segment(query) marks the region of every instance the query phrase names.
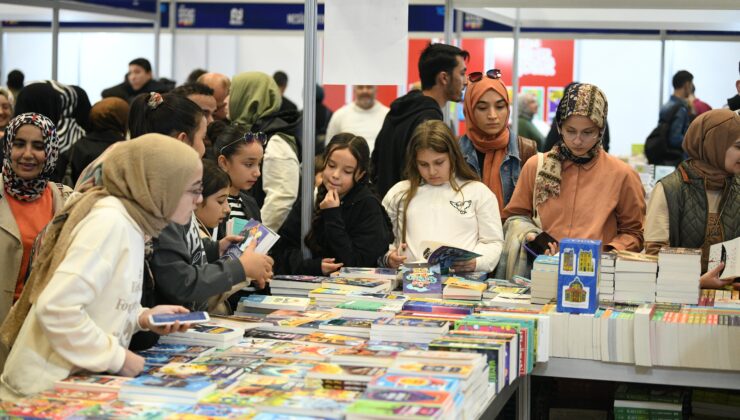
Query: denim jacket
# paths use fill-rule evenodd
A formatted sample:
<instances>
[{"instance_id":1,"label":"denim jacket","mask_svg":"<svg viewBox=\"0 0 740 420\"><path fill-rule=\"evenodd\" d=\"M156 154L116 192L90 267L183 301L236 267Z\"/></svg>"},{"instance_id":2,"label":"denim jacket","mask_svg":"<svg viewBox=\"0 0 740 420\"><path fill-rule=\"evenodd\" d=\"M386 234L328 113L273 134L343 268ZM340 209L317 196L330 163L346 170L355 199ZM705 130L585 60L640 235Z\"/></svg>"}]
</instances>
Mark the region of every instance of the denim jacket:
<instances>
[{"instance_id":1,"label":"denim jacket","mask_svg":"<svg viewBox=\"0 0 740 420\"><path fill-rule=\"evenodd\" d=\"M510 200L520 175L521 166L521 162L517 138L511 133L509 141L508 152L503 161L500 168L500 176L502 183L504 199L503 206L506 206ZM470 166L477 173L482 177L482 162L478 162L478 156L472 142L467 135L463 135L459 142L461 150L466 161Z\"/></svg>"}]
</instances>

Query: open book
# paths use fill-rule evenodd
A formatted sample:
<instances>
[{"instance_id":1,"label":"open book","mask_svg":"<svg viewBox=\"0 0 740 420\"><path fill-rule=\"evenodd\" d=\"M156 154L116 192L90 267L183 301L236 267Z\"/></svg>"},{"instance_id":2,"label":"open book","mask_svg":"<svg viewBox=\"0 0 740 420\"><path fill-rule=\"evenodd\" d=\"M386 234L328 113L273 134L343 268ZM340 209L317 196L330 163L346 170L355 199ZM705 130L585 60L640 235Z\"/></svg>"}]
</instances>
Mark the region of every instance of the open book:
<instances>
[{"instance_id":1,"label":"open book","mask_svg":"<svg viewBox=\"0 0 740 420\"><path fill-rule=\"evenodd\" d=\"M710 270L715 268L720 262L724 262L725 266L719 276L722 280L734 278L740 278L740 237L734 239L716 244L710 246L708 270Z\"/></svg>"},{"instance_id":2,"label":"open book","mask_svg":"<svg viewBox=\"0 0 740 420\"><path fill-rule=\"evenodd\" d=\"M261 254L266 254L279 238L279 235L259 222L250 218L243 226L239 234L245 238L243 242L239 243L233 243L226 251L224 255L237 260L243 253L246 248L255 240L257 244L254 252ZM231 219L235 221L240 219Z\"/></svg>"},{"instance_id":3,"label":"open book","mask_svg":"<svg viewBox=\"0 0 740 420\"><path fill-rule=\"evenodd\" d=\"M444 269L448 268L457 262L467 261L481 256L480 254L467 250L442 243L433 241L422 241L420 245L423 250L423 256L428 264L434 265L439 264L441 269Z\"/></svg>"}]
</instances>

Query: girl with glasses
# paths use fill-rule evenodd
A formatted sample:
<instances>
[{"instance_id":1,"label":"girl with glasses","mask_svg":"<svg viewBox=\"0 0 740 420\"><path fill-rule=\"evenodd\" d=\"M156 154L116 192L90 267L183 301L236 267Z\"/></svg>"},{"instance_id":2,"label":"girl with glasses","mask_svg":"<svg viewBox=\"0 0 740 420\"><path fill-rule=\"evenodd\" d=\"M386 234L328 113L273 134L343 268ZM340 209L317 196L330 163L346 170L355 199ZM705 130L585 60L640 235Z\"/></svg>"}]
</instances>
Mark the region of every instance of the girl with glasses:
<instances>
[{"instance_id":1,"label":"girl with glasses","mask_svg":"<svg viewBox=\"0 0 740 420\"><path fill-rule=\"evenodd\" d=\"M643 225L645 213L644 191L637 173L625 163L605 152L601 145L607 114L607 98L596 85L582 83L573 85L566 90L559 106L557 124L561 139L551 151L529 160L524 167L510 202L504 210L503 217L507 218L506 231L508 245L510 238L518 239L519 235L528 241L533 240L537 233L544 230L556 239L569 238L600 239L605 250L626 250L639 252L643 245ZM509 226L510 222L523 220L527 223L516 232ZM557 244L552 243L548 255L557 252Z\"/></svg>"}]
</instances>

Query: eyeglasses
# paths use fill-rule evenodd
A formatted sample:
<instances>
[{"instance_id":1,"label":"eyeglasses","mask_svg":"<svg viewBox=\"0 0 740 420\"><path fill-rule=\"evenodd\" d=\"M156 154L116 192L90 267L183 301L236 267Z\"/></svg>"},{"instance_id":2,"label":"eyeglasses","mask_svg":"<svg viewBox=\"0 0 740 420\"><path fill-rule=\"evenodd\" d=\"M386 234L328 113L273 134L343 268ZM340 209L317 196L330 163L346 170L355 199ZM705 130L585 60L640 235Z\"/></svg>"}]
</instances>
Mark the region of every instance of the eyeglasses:
<instances>
[{"instance_id":1,"label":"eyeglasses","mask_svg":"<svg viewBox=\"0 0 740 420\"><path fill-rule=\"evenodd\" d=\"M485 72L485 76L491 79L497 79L501 78L502 74L501 69L491 69ZM484 73L482 72L473 72L468 75L468 80L472 83L478 82L483 79Z\"/></svg>"},{"instance_id":2,"label":"eyeglasses","mask_svg":"<svg viewBox=\"0 0 740 420\"><path fill-rule=\"evenodd\" d=\"M202 195L204 190L202 186L192 189L186 190L186 193L193 195L193 197L197 199L199 197Z\"/></svg>"},{"instance_id":3,"label":"eyeglasses","mask_svg":"<svg viewBox=\"0 0 740 420\"><path fill-rule=\"evenodd\" d=\"M261 132L247 132L240 138L227 144L219 149L219 154L223 154L224 150L239 142L243 142L247 144L257 141L264 147L267 141L267 137L265 133Z\"/></svg>"},{"instance_id":4,"label":"eyeglasses","mask_svg":"<svg viewBox=\"0 0 740 420\"><path fill-rule=\"evenodd\" d=\"M589 130L581 131L582 132L564 130L561 134L565 140L572 141L579 137L584 141L589 141L593 140L597 138L599 134L599 130L594 128L592 132L589 128Z\"/></svg>"}]
</instances>

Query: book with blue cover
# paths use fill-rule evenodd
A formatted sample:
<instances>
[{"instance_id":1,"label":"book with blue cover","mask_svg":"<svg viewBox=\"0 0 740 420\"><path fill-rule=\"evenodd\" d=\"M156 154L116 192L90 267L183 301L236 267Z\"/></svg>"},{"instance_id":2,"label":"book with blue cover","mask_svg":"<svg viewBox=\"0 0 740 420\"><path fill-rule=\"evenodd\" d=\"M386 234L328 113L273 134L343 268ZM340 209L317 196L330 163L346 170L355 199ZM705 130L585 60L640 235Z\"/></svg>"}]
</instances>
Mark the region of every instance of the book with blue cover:
<instances>
[{"instance_id":1,"label":"book with blue cover","mask_svg":"<svg viewBox=\"0 0 740 420\"><path fill-rule=\"evenodd\" d=\"M369 389L399 389L421 391L444 391L451 394L455 394L461 391L460 379L426 375L392 374L388 373L372 380L368 386Z\"/></svg>"},{"instance_id":2,"label":"book with blue cover","mask_svg":"<svg viewBox=\"0 0 740 420\"><path fill-rule=\"evenodd\" d=\"M175 402L186 402L190 401L194 403L209 393L215 390L217 386L216 382L207 378L199 377L184 378L167 376L142 375L123 384L119 393L119 399L124 401Z\"/></svg>"},{"instance_id":3,"label":"book with blue cover","mask_svg":"<svg viewBox=\"0 0 740 420\"><path fill-rule=\"evenodd\" d=\"M567 238L560 241L560 254L558 276L557 299L557 311L573 313L595 313L598 308L598 286L601 257L601 240L573 239Z\"/></svg>"},{"instance_id":4,"label":"book with blue cover","mask_svg":"<svg viewBox=\"0 0 740 420\"><path fill-rule=\"evenodd\" d=\"M256 242L255 252L261 254L267 254L271 247L276 243L280 236L270 229L254 219L250 219L242 224L243 219L235 218L227 222L227 229L231 232L238 232L238 235L246 238L240 243L234 243L228 247L224 255L230 258L238 259L252 242ZM229 230L228 224L234 222L233 230ZM236 226L237 222L240 225Z\"/></svg>"}]
</instances>

